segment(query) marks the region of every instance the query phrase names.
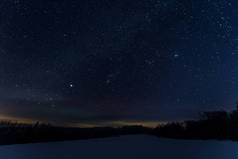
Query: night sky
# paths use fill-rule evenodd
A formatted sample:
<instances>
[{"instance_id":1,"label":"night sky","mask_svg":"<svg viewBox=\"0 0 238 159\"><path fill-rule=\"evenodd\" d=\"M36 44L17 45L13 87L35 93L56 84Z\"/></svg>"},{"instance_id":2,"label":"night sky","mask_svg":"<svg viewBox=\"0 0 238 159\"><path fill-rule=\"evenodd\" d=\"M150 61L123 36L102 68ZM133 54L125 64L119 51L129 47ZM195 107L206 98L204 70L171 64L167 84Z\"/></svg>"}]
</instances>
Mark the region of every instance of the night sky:
<instances>
[{"instance_id":1,"label":"night sky","mask_svg":"<svg viewBox=\"0 0 238 159\"><path fill-rule=\"evenodd\" d=\"M234 104L238 99L238 1L232 0L96 0L0 0L0 119L7 120L14 120L27 122L32 121L42 121L54 123L60 125L76 125L80 126L97 125L108 125L112 126L139 123L150 125L157 122L196 119L200 111L225 109L230 110L234 108Z\"/></svg>"}]
</instances>

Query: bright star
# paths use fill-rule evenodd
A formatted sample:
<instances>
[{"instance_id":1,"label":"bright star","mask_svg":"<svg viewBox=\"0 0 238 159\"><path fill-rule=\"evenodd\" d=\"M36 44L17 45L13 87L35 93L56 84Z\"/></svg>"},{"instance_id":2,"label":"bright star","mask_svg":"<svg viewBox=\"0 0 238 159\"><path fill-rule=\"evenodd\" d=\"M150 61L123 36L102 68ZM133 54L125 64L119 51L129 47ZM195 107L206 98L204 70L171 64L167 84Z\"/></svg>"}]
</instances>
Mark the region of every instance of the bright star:
<instances>
[{"instance_id":1,"label":"bright star","mask_svg":"<svg viewBox=\"0 0 238 159\"><path fill-rule=\"evenodd\" d=\"M72 84L68 85L72 88L75 86Z\"/></svg>"},{"instance_id":2,"label":"bright star","mask_svg":"<svg viewBox=\"0 0 238 159\"><path fill-rule=\"evenodd\" d=\"M179 56L180 55L176 53L175 55L174 53L174 58L178 58Z\"/></svg>"}]
</instances>

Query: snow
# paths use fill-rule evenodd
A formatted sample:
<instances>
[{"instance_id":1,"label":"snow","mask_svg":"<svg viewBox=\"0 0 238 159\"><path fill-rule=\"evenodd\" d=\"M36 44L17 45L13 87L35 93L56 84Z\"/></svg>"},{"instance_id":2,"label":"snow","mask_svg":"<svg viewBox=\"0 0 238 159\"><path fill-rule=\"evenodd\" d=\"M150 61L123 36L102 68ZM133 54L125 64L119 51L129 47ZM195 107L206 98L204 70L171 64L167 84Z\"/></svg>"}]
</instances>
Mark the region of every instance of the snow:
<instances>
[{"instance_id":1,"label":"snow","mask_svg":"<svg viewBox=\"0 0 238 159\"><path fill-rule=\"evenodd\" d=\"M76 141L57 142L47 143L28 144L18 145L0 146L0 158L3 159L80 159L78 158L87 159L102 159L135 159L148 159L152 158L159 159L238 159L238 142L226 141L201 141L183 140L165 139L152 136L142 135L126 135L128 136L115 137L100 139L95 139Z\"/></svg>"}]
</instances>

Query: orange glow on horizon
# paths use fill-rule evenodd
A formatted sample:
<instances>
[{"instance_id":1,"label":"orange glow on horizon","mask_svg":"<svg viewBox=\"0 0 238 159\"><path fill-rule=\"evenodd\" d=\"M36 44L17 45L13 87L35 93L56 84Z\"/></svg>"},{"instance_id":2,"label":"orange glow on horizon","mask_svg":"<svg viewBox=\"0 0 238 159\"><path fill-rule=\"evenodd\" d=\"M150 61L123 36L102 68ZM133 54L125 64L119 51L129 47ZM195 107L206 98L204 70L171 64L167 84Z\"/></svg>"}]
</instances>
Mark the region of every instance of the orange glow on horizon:
<instances>
[{"instance_id":1,"label":"orange glow on horizon","mask_svg":"<svg viewBox=\"0 0 238 159\"><path fill-rule=\"evenodd\" d=\"M94 127L113 127L132 126L141 126L153 128L157 127L158 125L162 125L168 123L164 121L122 121L115 121L97 122L81 122L77 123L57 122L42 120L30 119L19 117L15 117L7 115L0 114L0 121L8 121L21 123L28 124L33 124L37 122L45 123L49 123L54 125L56 126L75 127L89 128Z\"/></svg>"},{"instance_id":2,"label":"orange glow on horizon","mask_svg":"<svg viewBox=\"0 0 238 159\"><path fill-rule=\"evenodd\" d=\"M108 127L106 126L113 127L130 126L141 126L153 128L157 127L158 125L162 125L168 123L164 121L108 121L108 122L92 123L80 123L70 124L70 126L75 127L83 127L87 128L94 127Z\"/></svg>"}]
</instances>

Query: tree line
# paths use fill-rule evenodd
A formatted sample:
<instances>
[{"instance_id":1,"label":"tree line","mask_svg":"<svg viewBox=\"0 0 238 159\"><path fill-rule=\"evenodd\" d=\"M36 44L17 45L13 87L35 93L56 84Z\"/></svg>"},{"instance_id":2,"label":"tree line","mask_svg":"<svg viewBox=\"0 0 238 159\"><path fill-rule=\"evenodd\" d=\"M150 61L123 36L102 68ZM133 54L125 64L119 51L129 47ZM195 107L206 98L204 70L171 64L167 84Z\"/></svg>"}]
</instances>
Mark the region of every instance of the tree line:
<instances>
[{"instance_id":1,"label":"tree line","mask_svg":"<svg viewBox=\"0 0 238 159\"><path fill-rule=\"evenodd\" d=\"M224 111L225 110L204 112L200 113L200 120L191 120L180 122L172 122L162 126L158 126L158 127L154 129L153 134L157 136L173 138L194 139L219 139L238 140L238 103L236 103L236 109L230 112Z\"/></svg>"},{"instance_id":2,"label":"tree line","mask_svg":"<svg viewBox=\"0 0 238 159\"><path fill-rule=\"evenodd\" d=\"M34 124L25 124L7 121L0 121L0 145L18 144L25 143L46 142L53 141L76 140L96 138L100 138L116 136L134 134L139 134L154 135L160 137L174 138L181 139L207 139L230 140L238 140L238 102L234 111L228 112L223 110L215 111L204 112L200 113L200 120L191 120L180 122L172 122L162 125L160 125L155 128L149 128L141 126L125 126L116 128L110 127L79 128L69 127L56 127L50 124L46 124L38 122Z\"/></svg>"}]
</instances>

